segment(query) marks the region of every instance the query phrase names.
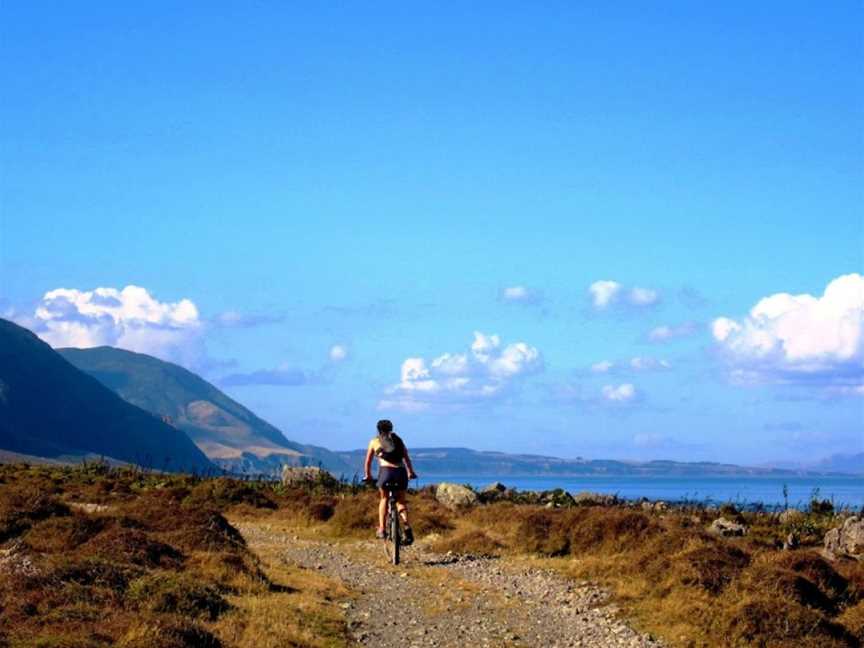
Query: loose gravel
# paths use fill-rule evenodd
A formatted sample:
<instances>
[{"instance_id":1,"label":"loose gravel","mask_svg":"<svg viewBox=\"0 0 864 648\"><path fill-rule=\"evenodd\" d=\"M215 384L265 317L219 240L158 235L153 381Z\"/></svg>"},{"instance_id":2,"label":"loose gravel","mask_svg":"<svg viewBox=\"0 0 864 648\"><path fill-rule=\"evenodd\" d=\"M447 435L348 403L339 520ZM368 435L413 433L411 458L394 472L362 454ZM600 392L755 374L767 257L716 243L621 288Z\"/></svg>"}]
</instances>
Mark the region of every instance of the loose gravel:
<instances>
[{"instance_id":1,"label":"loose gravel","mask_svg":"<svg viewBox=\"0 0 864 648\"><path fill-rule=\"evenodd\" d=\"M609 600L609 593L595 584L570 580L555 573L504 560L436 554L419 546L404 549L405 561L398 566L389 565L379 540L331 542L290 536L281 539L284 560L302 568L318 570L343 582L354 594L353 600L343 603L351 638L357 645L378 648L445 647L454 646L525 647L660 648L664 644L629 627ZM259 536L275 532L257 525L239 525L253 549L256 541L272 541L276 539Z\"/></svg>"}]
</instances>

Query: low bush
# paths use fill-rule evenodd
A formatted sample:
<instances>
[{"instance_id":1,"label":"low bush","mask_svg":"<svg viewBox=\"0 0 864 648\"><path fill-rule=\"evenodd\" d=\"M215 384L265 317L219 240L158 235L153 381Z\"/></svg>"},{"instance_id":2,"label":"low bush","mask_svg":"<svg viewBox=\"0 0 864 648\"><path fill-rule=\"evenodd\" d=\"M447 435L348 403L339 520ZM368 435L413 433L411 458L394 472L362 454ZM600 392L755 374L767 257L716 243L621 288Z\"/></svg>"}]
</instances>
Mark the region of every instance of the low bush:
<instances>
[{"instance_id":1,"label":"low bush","mask_svg":"<svg viewBox=\"0 0 864 648\"><path fill-rule=\"evenodd\" d=\"M440 553L452 552L456 554L486 557L498 557L502 555L503 544L492 538L482 530L470 530L453 534L434 542L431 546L432 550Z\"/></svg>"},{"instance_id":2,"label":"low bush","mask_svg":"<svg viewBox=\"0 0 864 648\"><path fill-rule=\"evenodd\" d=\"M222 644L213 634L199 624L180 618L160 618L146 620L135 625L123 636L117 644L118 648L221 648Z\"/></svg>"},{"instance_id":3,"label":"low bush","mask_svg":"<svg viewBox=\"0 0 864 648\"><path fill-rule=\"evenodd\" d=\"M151 573L132 581L128 586L127 599L139 608L150 612L171 613L192 618L205 618L212 621L231 607L216 588L186 575L173 573Z\"/></svg>"}]
</instances>

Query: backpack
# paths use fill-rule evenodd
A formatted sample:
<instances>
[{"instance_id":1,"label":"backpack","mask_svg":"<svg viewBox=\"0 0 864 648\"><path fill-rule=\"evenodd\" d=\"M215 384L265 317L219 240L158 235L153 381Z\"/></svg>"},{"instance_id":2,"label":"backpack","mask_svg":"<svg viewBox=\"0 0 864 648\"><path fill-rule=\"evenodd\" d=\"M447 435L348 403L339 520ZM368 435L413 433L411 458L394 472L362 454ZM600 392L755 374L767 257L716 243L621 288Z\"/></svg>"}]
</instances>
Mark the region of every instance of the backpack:
<instances>
[{"instance_id":1,"label":"backpack","mask_svg":"<svg viewBox=\"0 0 864 648\"><path fill-rule=\"evenodd\" d=\"M394 433L379 435L379 439L380 445L376 454L381 458L390 463L398 465L403 461L405 454L405 447L404 443L399 436Z\"/></svg>"}]
</instances>

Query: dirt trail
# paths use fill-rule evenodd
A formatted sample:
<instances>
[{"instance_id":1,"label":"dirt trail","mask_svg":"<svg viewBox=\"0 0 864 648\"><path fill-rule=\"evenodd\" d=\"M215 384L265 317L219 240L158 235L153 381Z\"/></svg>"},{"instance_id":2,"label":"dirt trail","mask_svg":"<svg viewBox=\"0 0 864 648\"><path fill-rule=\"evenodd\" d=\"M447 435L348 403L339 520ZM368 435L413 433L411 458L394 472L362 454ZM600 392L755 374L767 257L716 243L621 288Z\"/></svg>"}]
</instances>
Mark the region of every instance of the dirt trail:
<instances>
[{"instance_id":1,"label":"dirt trail","mask_svg":"<svg viewBox=\"0 0 864 648\"><path fill-rule=\"evenodd\" d=\"M343 603L354 645L388 648L471 646L580 647L603 648L611 647L660 648L661 642L638 633L616 616L616 607L608 602L608 593L593 584L569 580L550 572L500 560L463 559L435 554L419 546L406 549L404 562L396 567L388 564L379 542L373 540L337 542L300 538L258 523L237 525L254 551L256 544L279 544L285 561L303 568L319 570L340 581L355 594L353 600Z\"/></svg>"}]
</instances>

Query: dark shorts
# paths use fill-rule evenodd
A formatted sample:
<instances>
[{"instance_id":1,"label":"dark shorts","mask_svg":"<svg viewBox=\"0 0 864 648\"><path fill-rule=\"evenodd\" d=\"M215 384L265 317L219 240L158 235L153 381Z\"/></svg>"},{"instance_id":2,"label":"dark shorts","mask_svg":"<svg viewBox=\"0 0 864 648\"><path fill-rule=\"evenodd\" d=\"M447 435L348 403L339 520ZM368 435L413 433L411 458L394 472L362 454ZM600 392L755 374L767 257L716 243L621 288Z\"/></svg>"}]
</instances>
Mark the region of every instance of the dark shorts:
<instances>
[{"instance_id":1,"label":"dark shorts","mask_svg":"<svg viewBox=\"0 0 864 648\"><path fill-rule=\"evenodd\" d=\"M379 472L377 482L378 487L395 491L399 491L406 490L408 485L408 477L406 468L404 466L397 468L387 467L381 466Z\"/></svg>"}]
</instances>

